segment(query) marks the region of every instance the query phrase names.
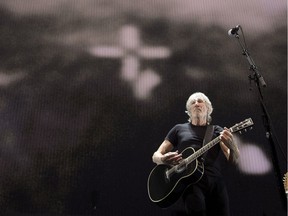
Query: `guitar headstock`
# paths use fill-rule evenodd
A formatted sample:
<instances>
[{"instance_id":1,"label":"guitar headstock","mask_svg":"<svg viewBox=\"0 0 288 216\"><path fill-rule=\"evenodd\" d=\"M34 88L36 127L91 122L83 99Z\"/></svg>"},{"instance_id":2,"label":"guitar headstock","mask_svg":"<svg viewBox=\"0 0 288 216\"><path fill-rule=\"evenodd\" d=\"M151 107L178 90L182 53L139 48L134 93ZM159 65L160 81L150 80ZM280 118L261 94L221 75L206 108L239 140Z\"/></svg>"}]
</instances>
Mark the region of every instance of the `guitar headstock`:
<instances>
[{"instance_id":1,"label":"guitar headstock","mask_svg":"<svg viewBox=\"0 0 288 216\"><path fill-rule=\"evenodd\" d=\"M236 132L238 132L239 130L240 134L243 130L246 132L248 127L249 128L252 129L252 125L254 125L254 124L251 118L249 118L241 122L236 124L230 128L229 129L231 133Z\"/></svg>"},{"instance_id":2,"label":"guitar headstock","mask_svg":"<svg viewBox=\"0 0 288 216\"><path fill-rule=\"evenodd\" d=\"M288 171L285 175L284 173L283 182L285 191L288 197Z\"/></svg>"}]
</instances>

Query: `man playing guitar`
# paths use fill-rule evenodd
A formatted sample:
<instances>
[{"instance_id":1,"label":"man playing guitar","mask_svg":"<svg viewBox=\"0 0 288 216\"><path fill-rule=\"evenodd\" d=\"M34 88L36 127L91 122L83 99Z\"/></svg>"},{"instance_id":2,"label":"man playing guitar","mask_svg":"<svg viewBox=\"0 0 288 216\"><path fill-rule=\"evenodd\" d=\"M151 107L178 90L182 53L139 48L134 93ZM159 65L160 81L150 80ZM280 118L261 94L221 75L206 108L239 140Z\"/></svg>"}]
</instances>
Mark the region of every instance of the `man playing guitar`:
<instances>
[{"instance_id":1,"label":"man playing guitar","mask_svg":"<svg viewBox=\"0 0 288 216\"><path fill-rule=\"evenodd\" d=\"M203 175L199 181L188 186L182 196L184 203L187 215L200 216L204 215L223 216L229 216L229 200L225 184L221 172L221 160L226 158L228 161L235 162L239 156L239 149L233 140L233 136L229 129L214 125L211 138L220 137L220 145L215 146L205 154L202 159L204 170ZM197 91L188 98L186 105L187 113L189 117L188 122L183 124L177 124L171 129L158 149L153 155L152 159L155 164L164 164L174 166L181 163L183 160L183 155L179 152L188 147L192 147L196 150L200 149L203 145L203 141L207 127L211 121L211 114L213 110L212 104L206 95Z\"/></svg>"}]
</instances>

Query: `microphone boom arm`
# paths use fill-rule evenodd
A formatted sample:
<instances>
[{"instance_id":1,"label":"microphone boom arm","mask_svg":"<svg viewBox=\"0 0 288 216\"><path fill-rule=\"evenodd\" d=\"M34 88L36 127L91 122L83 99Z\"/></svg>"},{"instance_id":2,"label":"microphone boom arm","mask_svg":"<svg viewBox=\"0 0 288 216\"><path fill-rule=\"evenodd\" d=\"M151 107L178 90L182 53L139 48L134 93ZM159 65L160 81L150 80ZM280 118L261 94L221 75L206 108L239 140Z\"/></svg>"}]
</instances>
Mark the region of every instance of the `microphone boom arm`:
<instances>
[{"instance_id":1,"label":"microphone boom arm","mask_svg":"<svg viewBox=\"0 0 288 216\"><path fill-rule=\"evenodd\" d=\"M259 88L259 83L260 83L262 87L266 87L267 85L263 77L259 72L257 67L254 61L248 52L248 51L245 47L241 42L238 33L237 34L236 32L235 37L240 45L243 51L242 54L246 56L247 61L249 62L250 66L249 70L253 71L254 72L253 75L250 75L248 76L250 80L254 80ZM260 92L261 96L262 96L261 90ZM245 44L245 41L244 42Z\"/></svg>"}]
</instances>

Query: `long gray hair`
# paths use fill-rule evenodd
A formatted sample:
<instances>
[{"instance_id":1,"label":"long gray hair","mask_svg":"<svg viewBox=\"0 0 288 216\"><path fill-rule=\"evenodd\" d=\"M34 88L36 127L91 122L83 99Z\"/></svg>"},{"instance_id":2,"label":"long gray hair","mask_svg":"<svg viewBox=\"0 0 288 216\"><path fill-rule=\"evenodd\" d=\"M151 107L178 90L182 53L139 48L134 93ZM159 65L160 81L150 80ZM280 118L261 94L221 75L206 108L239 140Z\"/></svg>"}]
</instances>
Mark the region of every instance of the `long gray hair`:
<instances>
[{"instance_id":1,"label":"long gray hair","mask_svg":"<svg viewBox=\"0 0 288 216\"><path fill-rule=\"evenodd\" d=\"M192 101L196 99L202 99L204 101L207 108L207 124L210 124L212 120L211 113L213 112L213 108L211 103L209 99L205 94L200 92L195 92L197 93L193 93L188 99L186 103L186 111L184 111L188 114L189 118L188 121L191 122L191 117L192 117L190 112L191 104L192 106Z\"/></svg>"}]
</instances>

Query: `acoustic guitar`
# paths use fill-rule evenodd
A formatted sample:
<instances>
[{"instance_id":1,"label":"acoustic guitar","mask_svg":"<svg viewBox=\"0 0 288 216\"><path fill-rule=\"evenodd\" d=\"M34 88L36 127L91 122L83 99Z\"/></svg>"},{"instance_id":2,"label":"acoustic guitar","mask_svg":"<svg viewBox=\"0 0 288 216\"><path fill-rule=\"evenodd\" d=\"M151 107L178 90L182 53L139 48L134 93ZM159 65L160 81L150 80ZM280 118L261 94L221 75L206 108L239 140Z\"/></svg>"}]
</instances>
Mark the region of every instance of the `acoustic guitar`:
<instances>
[{"instance_id":1,"label":"acoustic guitar","mask_svg":"<svg viewBox=\"0 0 288 216\"><path fill-rule=\"evenodd\" d=\"M176 202L184 191L190 184L194 184L198 182L202 177L204 173L204 164L198 160L199 157L218 143L220 142L220 135L196 151L190 146L181 152L183 159L178 165L173 166L162 164L155 166L150 173L147 183L148 193L150 200L155 203L162 208L165 208L170 206ZM231 133L238 132L247 131L247 128L250 128L254 124L251 118L249 118L235 125L229 129Z\"/></svg>"}]
</instances>

